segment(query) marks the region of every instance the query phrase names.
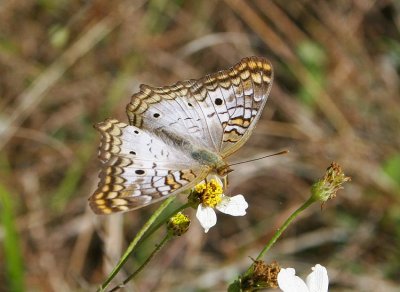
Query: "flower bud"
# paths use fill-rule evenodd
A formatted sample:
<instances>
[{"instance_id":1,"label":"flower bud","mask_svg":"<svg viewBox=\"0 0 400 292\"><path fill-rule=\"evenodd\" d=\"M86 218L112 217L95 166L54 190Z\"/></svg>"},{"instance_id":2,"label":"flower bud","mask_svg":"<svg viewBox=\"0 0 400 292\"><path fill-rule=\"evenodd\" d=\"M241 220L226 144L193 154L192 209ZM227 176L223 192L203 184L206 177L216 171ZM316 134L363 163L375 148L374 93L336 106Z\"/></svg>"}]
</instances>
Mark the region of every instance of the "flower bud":
<instances>
[{"instance_id":1,"label":"flower bud","mask_svg":"<svg viewBox=\"0 0 400 292\"><path fill-rule=\"evenodd\" d=\"M327 200L335 198L338 190L343 188L342 185L346 182L351 180L351 178L345 176L340 165L334 162L333 161L327 169L324 177L315 183L313 185L311 190L314 201L321 200L324 204Z\"/></svg>"},{"instance_id":2,"label":"flower bud","mask_svg":"<svg viewBox=\"0 0 400 292\"><path fill-rule=\"evenodd\" d=\"M176 236L180 236L185 233L189 229L190 221L189 217L184 214L180 212L170 218L167 224L167 229L172 235Z\"/></svg>"}]
</instances>

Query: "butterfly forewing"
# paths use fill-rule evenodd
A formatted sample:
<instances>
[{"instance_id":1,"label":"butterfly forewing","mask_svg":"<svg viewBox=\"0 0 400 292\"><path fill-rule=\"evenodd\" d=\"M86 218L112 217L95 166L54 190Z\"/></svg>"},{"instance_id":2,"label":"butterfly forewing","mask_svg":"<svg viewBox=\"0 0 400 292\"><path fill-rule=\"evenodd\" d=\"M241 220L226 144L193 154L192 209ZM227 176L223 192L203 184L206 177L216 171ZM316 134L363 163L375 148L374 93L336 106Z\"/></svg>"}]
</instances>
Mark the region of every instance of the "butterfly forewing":
<instances>
[{"instance_id":1,"label":"butterfly forewing","mask_svg":"<svg viewBox=\"0 0 400 292\"><path fill-rule=\"evenodd\" d=\"M229 121L223 125L224 132L220 149L222 157L227 157L240 148L247 140L251 134L260 116L268 98L269 93L271 89L273 78L273 72L271 64L266 59L253 57L245 60L247 62L242 62L235 66L231 72L232 78L232 86L234 89L234 99L237 105L227 106L227 110L229 114Z\"/></svg>"},{"instance_id":2,"label":"butterfly forewing","mask_svg":"<svg viewBox=\"0 0 400 292\"><path fill-rule=\"evenodd\" d=\"M144 85L139 93L133 95L131 101L127 107L127 114L132 125L155 132L165 129L173 132L179 136L197 145L205 147L223 157L227 157L243 145L248 138L258 119L267 100L272 83L273 75L272 67L269 61L263 58L254 57L244 59L230 69L208 75L198 80L191 80L179 82L172 86L157 88Z\"/></svg>"},{"instance_id":3,"label":"butterfly forewing","mask_svg":"<svg viewBox=\"0 0 400 292\"><path fill-rule=\"evenodd\" d=\"M212 105L201 96L207 93L204 87L199 87L196 80L189 80L187 81L179 82L172 86L158 87L152 87L145 85L141 85L139 93L133 95L132 100L127 107L127 113L131 124L137 127L146 129L152 132L159 132L166 130L172 132L188 141L190 141L214 151L218 151L217 144L214 144L213 137L222 135L222 130L218 121L212 120L207 116L213 113Z\"/></svg>"},{"instance_id":4,"label":"butterfly forewing","mask_svg":"<svg viewBox=\"0 0 400 292\"><path fill-rule=\"evenodd\" d=\"M99 153L99 157L104 165L99 175L101 180L96 191L89 199L91 208L98 214L108 214L113 212L126 211L141 207L173 194L177 191L181 192L203 180L209 171L206 167L199 164L185 153L162 140L157 136L138 128L125 124L113 119L109 119L96 125L102 136L102 140Z\"/></svg>"}]
</instances>

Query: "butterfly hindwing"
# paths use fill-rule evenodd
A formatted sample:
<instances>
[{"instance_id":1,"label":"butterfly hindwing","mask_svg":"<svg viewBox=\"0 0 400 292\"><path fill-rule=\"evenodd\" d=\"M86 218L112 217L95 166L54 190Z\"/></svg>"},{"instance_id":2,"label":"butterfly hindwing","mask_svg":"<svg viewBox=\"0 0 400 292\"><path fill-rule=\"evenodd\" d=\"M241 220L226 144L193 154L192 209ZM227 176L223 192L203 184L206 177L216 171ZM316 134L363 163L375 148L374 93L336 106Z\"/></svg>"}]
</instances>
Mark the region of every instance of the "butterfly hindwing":
<instances>
[{"instance_id":1,"label":"butterfly hindwing","mask_svg":"<svg viewBox=\"0 0 400 292\"><path fill-rule=\"evenodd\" d=\"M172 145L167 143L158 137L144 130L125 124L113 119L109 119L96 125L102 136L99 154L99 158L104 164L99 176L101 180L97 189L89 199L92 209L99 214L104 214L135 209L152 203L193 186L204 179L209 170L199 164L189 156Z\"/></svg>"},{"instance_id":2,"label":"butterfly hindwing","mask_svg":"<svg viewBox=\"0 0 400 292\"><path fill-rule=\"evenodd\" d=\"M264 58L250 57L242 60L232 68L208 75L198 80L181 81L172 86L158 87L151 87L143 84L139 93L133 95L131 101L127 107L127 112L131 125L154 132L165 129L193 143L215 152L224 158L230 155L242 146L248 138L261 114L263 108L266 102L272 84L273 72L270 62Z\"/></svg>"}]
</instances>

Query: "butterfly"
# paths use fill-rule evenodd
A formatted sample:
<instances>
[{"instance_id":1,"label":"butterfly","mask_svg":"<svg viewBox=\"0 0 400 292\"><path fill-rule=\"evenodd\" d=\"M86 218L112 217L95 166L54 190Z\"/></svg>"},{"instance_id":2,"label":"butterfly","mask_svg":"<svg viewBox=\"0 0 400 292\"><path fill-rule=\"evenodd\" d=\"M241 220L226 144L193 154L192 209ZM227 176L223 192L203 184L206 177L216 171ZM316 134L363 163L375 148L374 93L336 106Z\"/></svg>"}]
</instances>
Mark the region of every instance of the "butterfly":
<instances>
[{"instance_id":1,"label":"butterfly","mask_svg":"<svg viewBox=\"0 0 400 292\"><path fill-rule=\"evenodd\" d=\"M94 126L102 134L98 155L103 165L99 175L100 181L98 187L89 199L89 203L93 211L98 214L106 214L137 209L192 188L203 180L210 174L216 174L222 177L231 171L226 159L241 147L246 142L253 131L265 105L272 85L273 77L272 65L267 59L260 57L249 57L243 59L231 68L217 72L196 80L180 81L171 86L155 87L141 84L139 93L134 93L126 109L129 120L129 125L114 119L108 119Z\"/></svg>"}]
</instances>

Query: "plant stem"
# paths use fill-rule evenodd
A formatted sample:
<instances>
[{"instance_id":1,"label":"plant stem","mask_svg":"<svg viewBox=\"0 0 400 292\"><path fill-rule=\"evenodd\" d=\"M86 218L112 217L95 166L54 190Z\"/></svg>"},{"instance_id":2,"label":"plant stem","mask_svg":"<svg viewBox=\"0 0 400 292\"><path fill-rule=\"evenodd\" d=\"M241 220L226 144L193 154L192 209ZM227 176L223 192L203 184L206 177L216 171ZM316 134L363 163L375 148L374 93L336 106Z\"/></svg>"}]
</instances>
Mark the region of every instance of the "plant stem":
<instances>
[{"instance_id":1,"label":"plant stem","mask_svg":"<svg viewBox=\"0 0 400 292\"><path fill-rule=\"evenodd\" d=\"M151 260L161 249L172 237L168 232L167 234L163 239L155 248L153 251L146 260L142 264L137 270L128 277L120 284L114 287L113 289L109 290L109 292L113 292L118 290L118 289L122 288L141 271L144 269L144 268Z\"/></svg>"},{"instance_id":2,"label":"plant stem","mask_svg":"<svg viewBox=\"0 0 400 292\"><path fill-rule=\"evenodd\" d=\"M281 227L279 228L271 239L263 249L257 257L256 260L260 260L265 254L274 244L282 234L287 228L292 221L304 210L310 206L311 204L315 202L314 198L310 197L306 202L290 215Z\"/></svg>"},{"instance_id":3,"label":"plant stem","mask_svg":"<svg viewBox=\"0 0 400 292\"><path fill-rule=\"evenodd\" d=\"M175 199L175 195L166 199L163 203L155 212L144 225L140 231L139 231L126 250L124 254L119 261L107 278L97 290L99 292L104 291L112 280L117 274L125 263L137 244L146 232L169 204Z\"/></svg>"},{"instance_id":4,"label":"plant stem","mask_svg":"<svg viewBox=\"0 0 400 292\"><path fill-rule=\"evenodd\" d=\"M301 212L307 208L313 203L316 201L314 197L312 196L296 210L289 216L280 228L276 231L274 235L266 245L257 257L256 260L259 260L264 257L265 253L271 248L282 234L287 228L290 224ZM250 274L252 270L253 266L252 264L243 275L246 276Z\"/></svg>"}]
</instances>

